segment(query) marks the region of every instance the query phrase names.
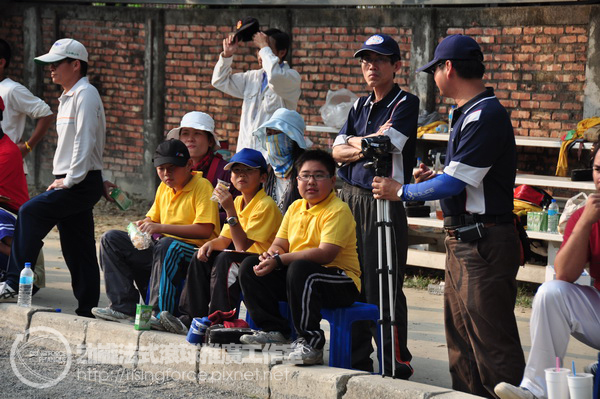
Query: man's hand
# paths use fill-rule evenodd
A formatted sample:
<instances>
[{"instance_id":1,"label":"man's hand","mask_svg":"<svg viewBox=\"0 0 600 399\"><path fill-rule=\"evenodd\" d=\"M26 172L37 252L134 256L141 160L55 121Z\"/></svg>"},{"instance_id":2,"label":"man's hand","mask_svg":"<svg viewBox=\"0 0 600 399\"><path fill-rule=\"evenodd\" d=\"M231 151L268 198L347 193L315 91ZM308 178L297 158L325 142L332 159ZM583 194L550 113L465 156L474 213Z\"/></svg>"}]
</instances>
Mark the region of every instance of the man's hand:
<instances>
[{"instance_id":1,"label":"man's hand","mask_svg":"<svg viewBox=\"0 0 600 399\"><path fill-rule=\"evenodd\" d=\"M48 185L47 191L55 189L64 189L69 188L64 185L64 178L60 178L62 179L56 179L49 187Z\"/></svg>"},{"instance_id":2,"label":"man's hand","mask_svg":"<svg viewBox=\"0 0 600 399\"><path fill-rule=\"evenodd\" d=\"M103 182L103 195L106 200L110 202L115 202L115 200L109 194L113 191L111 190L118 187L113 183L107 180Z\"/></svg>"},{"instance_id":3,"label":"man's hand","mask_svg":"<svg viewBox=\"0 0 600 399\"><path fill-rule=\"evenodd\" d=\"M23 158L31 152L27 147L25 144L25 142L21 142L17 144L17 145L21 153L22 157Z\"/></svg>"},{"instance_id":4,"label":"man's hand","mask_svg":"<svg viewBox=\"0 0 600 399\"><path fill-rule=\"evenodd\" d=\"M397 194L398 190L402 187L402 184L390 178L386 178L378 176L375 176L372 183L374 198L379 199L386 199L392 201L401 201Z\"/></svg>"},{"instance_id":5,"label":"man's hand","mask_svg":"<svg viewBox=\"0 0 600 399\"><path fill-rule=\"evenodd\" d=\"M260 276L264 276L270 273L277 267L277 263L276 260L271 257L262 261L257 265L253 268L256 275L260 277Z\"/></svg>"},{"instance_id":6,"label":"man's hand","mask_svg":"<svg viewBox=\"0 0 600 399\"><path fill-rule=\"evenodd\" d=\"M210 256L213 250L212 242L210 241L204 244L197 252L197 258L201 261L206 262Z\"/></svg>"},{"instance_id":7,"label":"man's hand","mask_svg":"<svg viewBox=\"0 0 600 399\"><path fill-rule=\"evenodd\" d=\"M139 230L144 233L148 233L151 235L157 233L162 233L162 224L153 222L149 219L145 219L137 222Z\"/></svg>"},{"instance_id":8,"label":"man's hand","mask_svg":"<svg viewBox=\"0 0 600 399\"><path fill-rule=\"evenodd\" d=\"M413 173L413 175L415 179L415 183L419 183L430 179L434 177L435 177L436 173L425 165L424 163L421 163L418 170Z\"/></svg>"},{"instance_id":9,"label":"man's hand","mask_svg":"<svg viewBox=\"0 0 600 399\"><path fill-rule=\"evenodd\" d=\"M380 126L380 127L378 130L374 135L384 135L385 132L392 127L392 122L390 118L387 122Z\"/></svg>"},{"instance_id":10,"label":"man's hand","mask_svg":"<svg viewBox=\"0 0 600 399\"><path fill-rule=\"evenodd\" d=\"M600 220L600 193L595 193L589 195L585 205L585 207L580 219L580 221L583 221L588 224L593 224L599 220Z\"/></svg>"},{"instance_id":11,"label":"man's hand","mask_svg":"<svg viewBox=\"0 0 600 399\"><path fill-rule=\"evenodd\" d=\"M269 39L267 35L263 32L257 32L253 37L253 43L257 48L261 49L267 47L269 47Z\"/></svg>"},{"instance_id":12,"label":"man's hand","mask_svg":"<svg viewBox=\"0 0 600 399\"><path fill-rule=\"evenodd\" d=\"M228 37L223 40L223 50L222 55L224 58L228 58L232 57L236 52L237 54L238 46L238 41L234 38L235 34L230 34Z\"/></svg>"}]
</instances>

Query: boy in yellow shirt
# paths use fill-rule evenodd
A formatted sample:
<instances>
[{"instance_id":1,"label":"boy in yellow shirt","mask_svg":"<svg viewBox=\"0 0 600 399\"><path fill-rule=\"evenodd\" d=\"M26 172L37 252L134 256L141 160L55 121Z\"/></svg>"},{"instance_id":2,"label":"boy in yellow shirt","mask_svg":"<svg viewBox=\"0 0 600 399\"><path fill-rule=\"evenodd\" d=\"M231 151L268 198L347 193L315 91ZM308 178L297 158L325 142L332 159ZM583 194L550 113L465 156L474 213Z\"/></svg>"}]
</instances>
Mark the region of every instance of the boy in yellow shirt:
<instances>
[{"instance_id":1,"label":"boy in yellow shirt","mask_svg":"<svg viewBox=\"0 0 600 399\"><path fill-rule=\"evenodd\" d=\"M193 318L205 316L218 310L229 311L237 307L240 299L240 288L237 280L239 263L250 254L261 254L269 249L281 222L282 216L274 200L266 194L262 187L267 177L267 165L261 153L255 150L246 148L235 154L224 169L231 170L231 183L243 194L233 199L229 191L217 186L215 194L227 215L226 222L219 237L206 243L197 251L188 268L185 285L180 298L179 309L181 315L177 318L167 311L160 312L159 318L162 325L171 333L186 334ZM233 244L235 252L225 251Z\"/></svg>"},{"instance_id":2,"label":"boy in yellow shirt","mask_svg":"<svg viewBox=\"0 0 600 399\"><path fill-rule=\"evenodd\" d=\"M136 222L140 231L159 237L150 248L143 250L135 249L126 231L109 230L101 237L100 256L100 264L104 272L106 290L109 301L109 308L92 308L92 313L96 318L127 323L133 322L139 295L145 297L151 274L153 268L161 268L172 244L179 243L196 247L215 237L219 228L217 204L209 199L212 193L212 184L202 177L202 172L192 172L192 163L187 147L180 140L168 140L158 146L153 159L154 165L162 182L157 190L154 203L144 219Z\"/></svg>"},{"instance_id":3,"label":"boy in yellow shirt","mask_svg":"<svg viewBox=\"0 0 600 399\"><path fill-rule=\"evenodd\" d=\"M270 248L259 257L249 257L242 262L239 277L245 304L253 320L263 330L241 337L240 342L248 344L288 343L290 332L288 321L281 316L278 309L278 301L288 300L294 325L299 337L292 346L293 350L289 356L289 360L306 364L323 364L324 333L319 326L321 319L320 311L323 307L332 308L349 306L357 300L360 292L360 271L356 246L355 222L348 206L335 195L335 162L329 153L321 150L310 150L302 154L296 164L298 171L298 188L302 199L296 201L288 208L276 237Z\"/></svg>"}]
</instances>

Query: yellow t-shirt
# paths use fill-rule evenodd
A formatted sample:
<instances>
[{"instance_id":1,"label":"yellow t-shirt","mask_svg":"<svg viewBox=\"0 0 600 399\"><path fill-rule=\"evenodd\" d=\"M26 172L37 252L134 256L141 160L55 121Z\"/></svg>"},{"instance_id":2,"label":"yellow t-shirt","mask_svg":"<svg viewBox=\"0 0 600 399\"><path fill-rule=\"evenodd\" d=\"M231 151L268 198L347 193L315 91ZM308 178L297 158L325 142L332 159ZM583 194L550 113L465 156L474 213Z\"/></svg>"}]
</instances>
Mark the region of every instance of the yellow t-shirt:
<instances>
[{"instance_id":1,"label":"yellow t-shirt","mask_svg":"<svg viewBox=\"0 0 600 399\"><path fill-rule=\"evenodd\" d=\"M214 227L210 237L206 239L200 239L184 238L166 234L164 235L198 246L204 245L204 243L217 237L220 227L217 202L209 200L212 194L213 188L210 182L202 177L202 172L198 172L192 171L192 178L181 191L175 193L173 189L161 182L157 190L154 203L146 215L154 222L163 224L184 225L207 223L213 224Z\"/></svg>"},{"instance_id":2,"label":"yellow t-shirt","mask_svg":"<svg viewBox=\"0 0 600 399\"><path fill-rule=\"evenodd\" d=\"M242 194L234 199L234 205L240 225L245 231L247 238L254 241L253 245L246 250L249 252L261 254L269 249L274 239L283 217L277 205L273 199L265 193L264 189L260 189L242 211L241 207L243 200ZM230 239L232 238L231 233L230 226L226 223L221 231L221 235Z\"/></svg>"},{"instance_id":3,"label":"yellow t-shirt","mask_svg":"<svg viewBox=\"0 0 600 399\"><path fill-rule=\"evenodd\" d=\"M290 205L284 217L276 237L288 240L289 244L289 252L295 252L318 247L321 242L336 245L342 248L333 261L324 267L336 267L344 271L355 283L360 292L361 287L360 276L360 269L357 252L356 225L354 218L348 205L336 196L333 190L328 197L320 203L308 209L306 200L300 198Z\"/></svg>"}]
</instances>

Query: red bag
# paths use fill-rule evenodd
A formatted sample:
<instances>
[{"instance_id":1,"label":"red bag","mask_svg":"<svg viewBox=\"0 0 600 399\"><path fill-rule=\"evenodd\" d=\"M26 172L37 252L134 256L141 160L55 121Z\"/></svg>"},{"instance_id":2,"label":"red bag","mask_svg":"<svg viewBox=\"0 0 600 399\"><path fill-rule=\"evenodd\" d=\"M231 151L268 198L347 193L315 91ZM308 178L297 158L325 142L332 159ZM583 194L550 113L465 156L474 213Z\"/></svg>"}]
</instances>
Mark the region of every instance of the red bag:
<instances>
[{"instance_id":1,"label":"red bag","mask_svg":"<svg viewBox=\"0 0 600 399\"><path fill-rule=\"evenodd\" d=\"M543 208L549 205L553 197L545 191L539 188L533 186L525 185L520 185L514 189L514 198L523 201L539 206Z\"/></svg>"}]
</instances>

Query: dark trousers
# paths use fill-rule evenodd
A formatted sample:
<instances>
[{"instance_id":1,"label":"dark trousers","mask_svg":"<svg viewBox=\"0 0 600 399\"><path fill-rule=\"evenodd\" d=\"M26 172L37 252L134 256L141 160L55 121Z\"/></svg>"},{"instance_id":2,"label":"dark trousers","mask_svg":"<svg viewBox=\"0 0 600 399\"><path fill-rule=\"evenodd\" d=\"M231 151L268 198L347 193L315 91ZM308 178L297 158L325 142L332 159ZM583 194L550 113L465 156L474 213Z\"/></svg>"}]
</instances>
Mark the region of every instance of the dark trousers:
<instances>
[{"instance_id":1,"label":"dark trousers","mask_svg":"<svg viewBox=\"0 0 600 399\"><path fill-rule=\"evenodd\" d=\"M77 315L91 316L91 309L98 305L100 290L100 278L94 236L93 208L103 194L103 183L100 171L90 171L82 182L67 189L53 190L47 191L33 198L21 206L17 220L7 275L8 284L14 289L18 290L19 275L26 262L30 262L33 268L43 245L42 241L54 226L58 227L62 252L71 276L73 292L78 302Z\"/></svg>"},{"instance_id":2,"label":"dark trousers","mask_svg":"<svg viewBox=\"0 0 600 399\"><path fill-rule=\"evenodd\" d=\"M159 240L154 252L152 271L150 282L150 296L148 305L153 306L153 313L158 314L162 311L167 311L173 314L178 307L179 297L178 290L187 273L188 267L197 250L197 246L169 237L164 237Z\"/></svg>"},{"instance_id":3,"label":"dark trousers","mask_svg":"<svg viewBox=\"0 0 600 399\"><path fill-rule=\"evenodd\" d=\"M152 268L153 254L155 250L161 251L160 244L144 250L139 250L134 247L126 231L109 230L101 237L100 254L100 264L104 273L106 291L109 301L109 306L115 310L131 316L135 315L136 305L139 301L140 295L145 299Z\"/></svg>"},{"instance_id":4,"label":"dark trousers","mask_svg":"<svg viewBox=\"0 0 600 399\"><path fill-rule=\"evenodd\" d=\"M518 386L521 381L525 366L525 361L519 337L514 311L517 290L516 277L519 265L520 245L515 227L511 224L501 224L488 228L486 237L476 241L465 243L450 237L446 238L445 243L447 251L444 302L445 326L449 357L449 363L453 389L495 399L493 389L497 383L506 382Z\"/></svg>"},{"instance_id":5,"label":"dark trousers","mask_svg":"<svg viewBox=\"0 0 600 399\"><path fill-rule=\"evenodd\" d=\"M227 252L213 251L207 262L200 261L194 254L187 271L186 281L181 295L179 304L180 320L189 327L193 318L206 316L216 311L229 311L237 308L240 301L240 288L238 278L239 263L249 255Z\"/></svg>"},{"instance_id":6,"label":"dark trousers","mask_svg":"<svg viewBox=\"0 0 600 399\"><path fill-rule=\"evenodd\" d=\"M288 301L294 325L299 337L303 337L313 348L322 349L325 343L324 332L320 329L321 313L322 308L333 308L350 306L358 299L359 293L355 283L339 269L331 267L326 267L314 262L301 260L293 262L284 270L274 271L267 275L260 277L254 273L253 267L259 263L257 255L245 259L240 265L239 278L247 309L256 325L265 331L278 331L287 336L291 335L288 321L280 315L278 301Z\"/></svg>"},{"instance_id":7,"label":"dark trousers","mask_svg":"<svg viewBox=\"0 0 600 399\"><path fill-rule=\"evenodd\" d=\"M378 260L379 252L386 250L378 244L377 211L377 202L370 191L344 183L339 197L348 204L354 216L356 222L357 246L361 271L362 292L359 300L380 306L379 287ZM399 363L409 362L413 357L407 347L407 307L406 298L402 290L407 257L408 239L408 230L405 212L402 204L391 202L389 207L392 224L392 257L394 273L392 282L394 293L394 312L397 325L395 329L396 334L396 350L395 357L397 364L397 377L402 378L408 378L412 373L410 368L398 366ZM352 330L352 367L360 370L373 371L373 365L370 356L373 350L371 342L373 336L377 333L376 326L370 322L354 322ZM391 375L391 336L389 327L382 326L384 334L383 344L386 375ZM387 278L383 279L383 303L384 315L390 315L388 295L388 288Z\"/></svg>"}]
</instances>

